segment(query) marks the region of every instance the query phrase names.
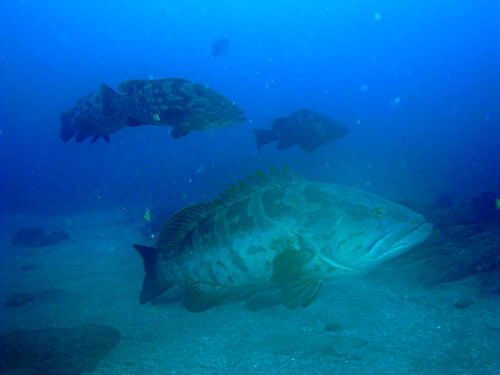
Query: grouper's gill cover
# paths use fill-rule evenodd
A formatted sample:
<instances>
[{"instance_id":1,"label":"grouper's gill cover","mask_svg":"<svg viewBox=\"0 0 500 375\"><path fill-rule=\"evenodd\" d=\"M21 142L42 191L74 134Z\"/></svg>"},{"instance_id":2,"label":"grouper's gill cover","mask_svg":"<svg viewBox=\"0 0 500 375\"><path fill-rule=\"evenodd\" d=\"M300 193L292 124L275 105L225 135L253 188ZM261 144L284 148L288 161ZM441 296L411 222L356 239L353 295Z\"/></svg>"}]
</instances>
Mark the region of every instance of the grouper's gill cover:
<instances>
[{"instance_id":1,"label":"grouper's gill cover","mask_svg":"<svg viewBox=\"0 0 500 375\"><path fill-rule=\"evenodd\" d=\"M431 233L431 226L422 216L407 208L363 191L339 185L307 181L286 169L280 170L272 169L270 174L259 172L247 182L239 181L237 185L232 185L214 202L195 205L179 211L165 224L155 248L134 245L143 257L146 274L141 295L141 303L147 303L176 282L183 288L183 303L190 311L202 311L216 305L270 289L279 288L283 304L291 308L309 305L317 295L322 282L349 274L364 272L408 250L425 239Z\"/></svg>"}]
</instances>

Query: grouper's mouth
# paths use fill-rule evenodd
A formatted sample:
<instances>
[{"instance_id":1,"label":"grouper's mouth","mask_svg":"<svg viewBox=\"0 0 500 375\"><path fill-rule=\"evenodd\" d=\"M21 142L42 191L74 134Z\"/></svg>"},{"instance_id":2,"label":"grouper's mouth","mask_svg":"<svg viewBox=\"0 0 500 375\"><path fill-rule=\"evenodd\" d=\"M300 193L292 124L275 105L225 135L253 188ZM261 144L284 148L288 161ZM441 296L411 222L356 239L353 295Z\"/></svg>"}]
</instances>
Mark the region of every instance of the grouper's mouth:
<instances>
[{"instance_id":1,"label":"grouper's mouth","mask_svg":"<svg viewBox=\"0 0 500 375\"><path fill-rule=\"evenodd\" d=\"M367 246L365 255L355 259L353 263L348 265L343 262L330 258L318 253L318 256L329 265L335 268L346 271L352 271L370 268L376 265L389 260L403 253L422 242L429 236L432 231L432 225L423 219L414 225L408 225L402 224L383 232L378 236Z\"/></svg>"},{"instance_id":2,"label":"grouper's mouth","mask_svg":"<svg viewBox=\"0 0 500 375\"><path fill-rule=\"evenodd\" d=\"M384 262L397 256L424 241L429 236L432 231L432 225L423 220L416 225L407 226L405 225L401 225L394 228L390 231L385 233L373 243L367 254L369 258L376 262Z\"/></svg>"}]
</instances>

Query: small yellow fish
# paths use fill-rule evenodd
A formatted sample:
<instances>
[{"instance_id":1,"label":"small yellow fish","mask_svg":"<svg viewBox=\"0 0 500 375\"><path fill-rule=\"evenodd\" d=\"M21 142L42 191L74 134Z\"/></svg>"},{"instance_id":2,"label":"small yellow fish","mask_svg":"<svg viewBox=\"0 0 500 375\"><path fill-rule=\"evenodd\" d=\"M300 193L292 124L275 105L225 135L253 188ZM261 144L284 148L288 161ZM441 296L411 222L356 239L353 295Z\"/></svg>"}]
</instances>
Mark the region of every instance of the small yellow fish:
<instances>
[{"instance_id":1,"label":"small yellow fish","mask_svg":"<svg viewBox=\"0 0 500 375\"><path fill-rule=\"evenodd\" d=\"M150 222L151 220L151 214L149 209L146 209L144 214L143 216L146 222Z\"/></svg>"}]
</instances>

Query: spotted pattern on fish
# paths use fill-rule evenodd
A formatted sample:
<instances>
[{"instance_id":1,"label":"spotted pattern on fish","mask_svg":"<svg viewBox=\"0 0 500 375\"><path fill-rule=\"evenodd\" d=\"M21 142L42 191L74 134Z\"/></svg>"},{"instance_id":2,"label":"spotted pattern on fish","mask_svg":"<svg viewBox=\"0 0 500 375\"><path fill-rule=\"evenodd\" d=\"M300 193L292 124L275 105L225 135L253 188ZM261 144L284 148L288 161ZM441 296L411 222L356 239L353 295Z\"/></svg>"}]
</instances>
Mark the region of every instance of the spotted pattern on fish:
<instances>
[{"instance_id":1,"label":"spotted pattern on fish","mask_svg":"<svg viewBox=\"0 0 500 375\"><path fill-rule=\"evenodd\" d=\"M183 136L193 130L226 127L244 121L243 113L241 109L222 95L207 87L184 79L161 79L157 80L130 80L122 82L119 86L119 90L134 100L129 113L136 123L153 123L157 125L169 125L177 129L177 133L174 137Z\"/></svg>"},{"instance_id":2,"label":"spotted pattern on fish","mask_svg":"<svg viewBox=\"0 0 500 375\"><path fill-rule=\"evenodd\" d=\"M223 270L227 271L228 269L228 267L221 261L219 260L216 262L217 266L221 267Z\"/></svg>"},{"instance_id":3,"label":"spotted pattern on fish","mask_svg":"<svg viewBox=\"0 0 500 375\"><path fill-rule=\"evenodd\" d=\"M386 200L358 190L337 185L289 179L279 180L258 174L248 185L231 186L215 202L191 206L175 215L164 227L165 238L159 244L165 244L162 250L161 263L157 267L161 280L187 283L191 280L204 285L203 289L216 289L218 295L226 290L275 287L279 279L273 279L276 262L289 253L294 257L303 257L305 271L312 272L322 281L353 271L363 271L373 264L387 260L386 253L392 247L397 252L423 240L429 233L430 227L420 215L406 208ZM382 207L388 215L382 220L373 216L373 207ZM204 296L199 299L204 303L200 308L211 307ZM178 238L176 230L185 228ZM414 237L407 238L407 233L415 233ZM169 242L168 238L174 238L175 242ZM387 221L393 217L393 224ZM405 231L399 232L405 224Z\"/></svg>"},{"instance_id":4,"label":"spotted pattern on fish","mask_svg":"<svg viewBox=\"0 0 500 375\"><path fill-rule=\"evenodd\" d=\"M248 272L248 268L245 263L244 259L236 252L236 251L232 250L228 252L230 262L243 272L247 273Z\"/></svg>"},{"instance_id":5,"label":"spotted pattern on fish","mask_svg":"<svg viewBox=\"0 0 500 375\"><path fill-rule=\"evenodd\" d=\"M267 251L265 247L252 245L247 249L246 253L250 255L255 255L260 253L264 253Z\"/></svg>"}]
</instances>

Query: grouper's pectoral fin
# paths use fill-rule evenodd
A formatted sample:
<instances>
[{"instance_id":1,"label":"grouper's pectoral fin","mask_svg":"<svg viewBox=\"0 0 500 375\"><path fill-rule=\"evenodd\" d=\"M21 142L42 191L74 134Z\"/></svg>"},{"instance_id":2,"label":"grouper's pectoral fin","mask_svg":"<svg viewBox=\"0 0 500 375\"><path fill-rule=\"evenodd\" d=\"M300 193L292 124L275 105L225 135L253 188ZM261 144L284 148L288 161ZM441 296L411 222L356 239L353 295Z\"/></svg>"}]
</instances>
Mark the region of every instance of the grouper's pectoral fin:
<instances>
[{"instance_id":1,"label":"grouper's pectoral fin","mask_svg":"<svg viewBox=\"0 0 500 375\"><path fill-rule=\"evenodd\" d=\"M321 281L313 279L302 279L289 283L281 287L282 297L282 301L285 306L292 309L296 308L300 306L304 307L308 307L312 302L319 292L321 285Z\"/></svg>"},{"instance_id":2,"label":"grouper's pectoral fin","mask_svg":"<svg viewBox=\"0 0 500 375\"><path fill-rule=\"evenodd\" d=\"M306 307L310 305L319 292L322 281L314 277L315 271L317 271L316 255L312 251L296 250L282 252L276 255L273 262L273 275L271 281L275 283L280 287L283 304L289 308Z\"/></svg>"},{"instance_id":3,"label":"grouper's pectoral fin","mask_svg":"<svg viewBox=\"0 0 500 375\"><path fill-rule=\"evenodd\" d=\"M178 138L182 137L190 133L190 129L186 127L178 126L174 126L174 127L171 131L171 133L172 137L177 139Z\"/></svg>"},{"instance_id":4,"label":"grouper's pectoral fin","mask_svg":"<svg viewBox=\"0 0 500 375\"><path fill-rule=\"evenodd\" d=\"M170 287L174 283L163 280L160 276L157 270L157 265L159 256L158 249L141 245L133 245L135 249L139 252L143 260L145 275L140 296L140 303L144 304L154 299Z\"/></svg>"}]
</instances>

